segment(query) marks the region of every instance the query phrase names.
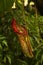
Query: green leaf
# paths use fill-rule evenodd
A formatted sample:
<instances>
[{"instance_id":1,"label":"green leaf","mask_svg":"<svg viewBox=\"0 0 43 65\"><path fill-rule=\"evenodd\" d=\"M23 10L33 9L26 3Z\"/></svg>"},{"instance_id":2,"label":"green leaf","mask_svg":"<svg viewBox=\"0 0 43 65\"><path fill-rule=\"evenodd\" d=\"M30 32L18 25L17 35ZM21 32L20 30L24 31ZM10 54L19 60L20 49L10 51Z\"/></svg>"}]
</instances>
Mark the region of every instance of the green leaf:
<instances>
[{"instance_id":1,"label":"green leaf","mask_svg":"<svg viewBox=\"0 0 43 65\"><path fill-rule=\"evenodd\" d=\"M17 61L18 65L28 65L27 62L24 61L20 59L17 59Z\"/></svg>"},{"instance_id":2,"label":"green leaf","mask_svg":"<svg viewBox=\"0 0 43 65\"><path fill-rule=\"evenodd\" d=\"M10 10L11 10L14 0L0 0L0 13L3 12Z\"/></svg>"},{"instance_id":3,"label":"green leaf","mask_svg":"<svg viewBox=\"0 0 43 65\"><path fill-rule=\"evenodd\" d=\"M42 53L41 60L41 65L43 62L43 55Z\"/></svg>"},{"instance_id":4,"label":"green leaf","mask_svg":"<svg viewBox=\"0 0 43 65\"><path fill-rule=\"evenodd\" d=\"M4 61L5 64L6 62L6 58L5 56L3 61Z\"/></svg>"},{"instance_id":5,"label":"green leaf","mask_svg":"<svg viewBox=\"0 0 43 65\"><path fill-rule=\"evenodd\" d=\"M1 43L0 45L0 49L2 49Z\"/></svg>"},{"instance_id":6,"label":"green leaf","mask_svg":"<svg viewBox=\"0 0 43 65\"><path fill-rule=\"evenodd\" d=\"M0 40L5 39L5 36L1 35L0 36Z\"/></svg>"},{"instance_id":7,"label":"green leaf","mask_svg":"<svg viewBox=\"0 0 43 65\"><path fill-rule=\"evenodd\" d=\"M7 57L10 64L11 65L11 59L8 55Z\"/></svg>"},{"instance_id":8,"label":"green leaf","mask_svg":"<svg viewBox=\"0 0 43 65\"><path fill-rule=\"evenodd\" d=\"M39 65L39 64L38 60L35 65Z\"/></svg>"},{"instance_id":9,"label":"green leaf","mask_svg":"<svg viewBox=\"0 0 43 65\"><path fill-rule=\"evenodd\" d=\"M7 42L8 41L4 40L1 42L6 45L7 46L8 46L7 43Z\"/></svg>"}]
</instances>

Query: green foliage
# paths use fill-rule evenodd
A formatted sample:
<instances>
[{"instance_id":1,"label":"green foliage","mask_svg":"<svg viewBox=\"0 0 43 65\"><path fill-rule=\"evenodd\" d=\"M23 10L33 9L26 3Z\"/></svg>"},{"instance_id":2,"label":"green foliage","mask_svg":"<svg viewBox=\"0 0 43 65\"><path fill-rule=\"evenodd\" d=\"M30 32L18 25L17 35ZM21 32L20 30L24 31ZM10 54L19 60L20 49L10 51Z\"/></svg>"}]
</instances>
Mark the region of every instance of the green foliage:
<instances>
[{"instance_id":1,"label":"green foliage","mask_svg":"<svg viewBox=\"0 0 43 65\"><path fill-rule=\"evenodd\" d=\"M11 4L13 0L8 0L10 1L6 0L1 1L3 0L0 0L0 9L1 7L0 12L4 11L3 12L5 12L6 9L7 11L7 13L5 13L3 17L1 15L0 20L0 65L18 65L16 64L21 65L43 65L43 16L41 16L37 15L37 19L36 17L33 13L33 15L30 13L24 10L23 3L24 2L20 2L23 4L19 4L21 3L17 1L20 1L18 0L15 1L17 8L12 10L9 12L8 11L9 8L11 8L12 4ZM11 26L12 18L14 17L16 19L17 23L21 25L26 27L28 31L28 33L30 37L31 45L32 43L34 57L32 58L25 57L23 53L22 54L22 50L21 47L19 43L20 43L16 34L16 33L13 32ZM3 7L1 3L4 3L6 4L3 4L7 6ZM7 1L6 3L5 2L2 1Z\"/></svg>"},{"instance_id":2,"label":"green foliage","mask_svg":"<svg viewBox=\"0 0 43 65\"><path fill-rule=\"evenodd\" d=\"M0 13L1 15L0 16L2 16L2 14L6 12L11 10L12 6L13 6L14 0L2 0L4 1L0 0Z\"/></svg>"}]
</instances>

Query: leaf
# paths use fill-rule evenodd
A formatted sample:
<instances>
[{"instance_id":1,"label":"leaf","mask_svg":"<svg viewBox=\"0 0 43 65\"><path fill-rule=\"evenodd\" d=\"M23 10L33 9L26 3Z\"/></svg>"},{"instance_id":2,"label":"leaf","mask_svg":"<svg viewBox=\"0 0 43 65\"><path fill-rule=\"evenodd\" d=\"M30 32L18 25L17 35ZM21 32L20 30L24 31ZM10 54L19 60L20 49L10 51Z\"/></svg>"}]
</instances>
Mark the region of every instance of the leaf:
<instances>
[{"instance_id":1,"label":"leaf","mask_svg":"<svg viewBox=\"0 0 43 65\"><path fill-rule=\"evenodd\" d=\"M43 62L43 55L42 53L41 60L41 65Z\"/></svg>"},{"instance_id":2,"label":"leaf","mask_svg":"<svg viewBox=\"0 0 43 65\"><path fill-rule=\"evenodd\" d=\"M14 0L0 0L0 13L2 13L6 11L11 10Z\"/></svg>"},{"instance_id":3,"label":"leaf","mask_svg":"<svg viewBox=\"0 0 43 65\"><path fill-rule=\"evenodd\" d=\"M0 40L3 39L5 39L5 37L1 35L0 36Z\"/></svg>"},{"instance_id":4,"label":"leaf","mask_svg":"<svg viewBox=\"0 0 43 65\"><path fill-rule=\"evenodd\" d=\"M0 45L0 49L2 49L1 43Z\"/></svg>"},{"instance_id":5,"label":"leaf","mask_svg":"<svg viewBox=\"0 0 43 65\"><path fill-rule=\"evenodd\" d=\"M7 43L7 42L8 41L4 40L1 42L6 45L7 46L8 46Z\"/></svg>"},{"instance_id":6,"label":"leaf","mask_svg":"<svg viewBox=\"0 0 43 65\"><path fill-rule=\"evenodd\" d=\"M11 64L11 59L8 55L7 58L10 64Z\"/></svg>"},{"instance_id":7,"label":"leaf","mask_svg":"<svg viewBox=\"0 0 43 65\"><path fill-rule=\"evenodd\" d=\"M35 65L39 65L39 64L38 60Z\"/></svg>"},{"instance_id":8,"label":"leaf","mask_svg":"<svg viewBox=\"0 0 43 65\"><path fill-rule=\"evenodd\" d=\"M26 62L20 59L17 59L17 61L19 64L20 65L28 65Z\"/></svg>"},{"instance_id":9,"label":"leaf","mask_svg":"<svg viewBox=\"0 0 43 65\"><path fill-rule=\"evenodd\" d=\"M38 60L41 58L41 49L39 50L38 48L35 58Z\"/></svg>"},{"instance_id":10,"label":"leaf","mask_svg":"<svg viewBox=\"0 0 43 65\"><path fill-rule=\"evenodd\" d=\"M4 61L5 64L6 62L6 58L5 56L3 61Z\"/></svg>"}]
</instances>

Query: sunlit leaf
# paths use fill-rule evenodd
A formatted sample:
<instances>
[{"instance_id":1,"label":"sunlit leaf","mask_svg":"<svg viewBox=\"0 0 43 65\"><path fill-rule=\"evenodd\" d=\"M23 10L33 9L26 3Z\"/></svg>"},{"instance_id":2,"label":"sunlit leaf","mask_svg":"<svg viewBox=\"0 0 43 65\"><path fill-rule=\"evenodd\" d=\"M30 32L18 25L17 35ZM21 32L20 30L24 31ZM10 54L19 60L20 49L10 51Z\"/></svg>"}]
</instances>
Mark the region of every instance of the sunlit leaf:
<instances>
[{"instance_id":1,"label":"sunlit leaf","mask_svg":"<svg viewBox=\"0 0 43 65\"><path fill-rule=\"evenodd\" d=\"M7 43L7 42L8 41L4 40L1 42L6 45L7 46L8 46Z\"/></svg>"},{"instance_id":2,"label":"sunlit leaf","mask_svg":"<svg viewBox=\"0 0 43 65\"><path fill-rule=\"evenodd\" d=\"M8 55L7 57L10 64L11 64L11 59Z\"/></svg>"},{"instance_id":3,"label":"sunlit leaf","mask_svg":"<svg viewBox=\"0 0 43 65\"><path fill-rule=\"evenodd\" d=\"M41 60L41 65L43 62L43 55L42 53Z\"/></svg>"},{"instance_id":4,"label":"sunlit leaf","mask_svg":"<svg viewBox=\"0 0 43 65\"><path fill-rule=\"evenodd\" d=\"M6 58L5 56L3 61L6 63Z\"/></svg>"}]
</instances>

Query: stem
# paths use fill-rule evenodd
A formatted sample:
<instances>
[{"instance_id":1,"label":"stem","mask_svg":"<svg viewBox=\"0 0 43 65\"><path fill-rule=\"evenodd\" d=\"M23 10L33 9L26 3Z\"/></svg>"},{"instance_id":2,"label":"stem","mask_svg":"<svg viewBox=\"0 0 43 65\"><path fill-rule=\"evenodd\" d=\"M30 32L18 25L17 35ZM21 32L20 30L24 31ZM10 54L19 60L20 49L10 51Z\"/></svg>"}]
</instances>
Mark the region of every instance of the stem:
<instances>
[{"instance_id":1,"label":"stem","mask_svg":"<svg viewBox=\"0 0 43 65\"><path fill-rule=\"evenodd\" d=\"M22 5L22 11L23 19L25 22L25 15L24 4L24 0L21 0L23 4Z\"/></svg>"},{"instance_id":2,"label":"stem","mask_svg":"<svg viewBox=\"0 0 43 65\"><path fill-rule=\"evenodd\" d=\"M20 0L22 1L22 13L23 19L25 26L26 28L27 26L27 25L25 13L24 4L24 0Z\"/></svg>"}]
</instances>

